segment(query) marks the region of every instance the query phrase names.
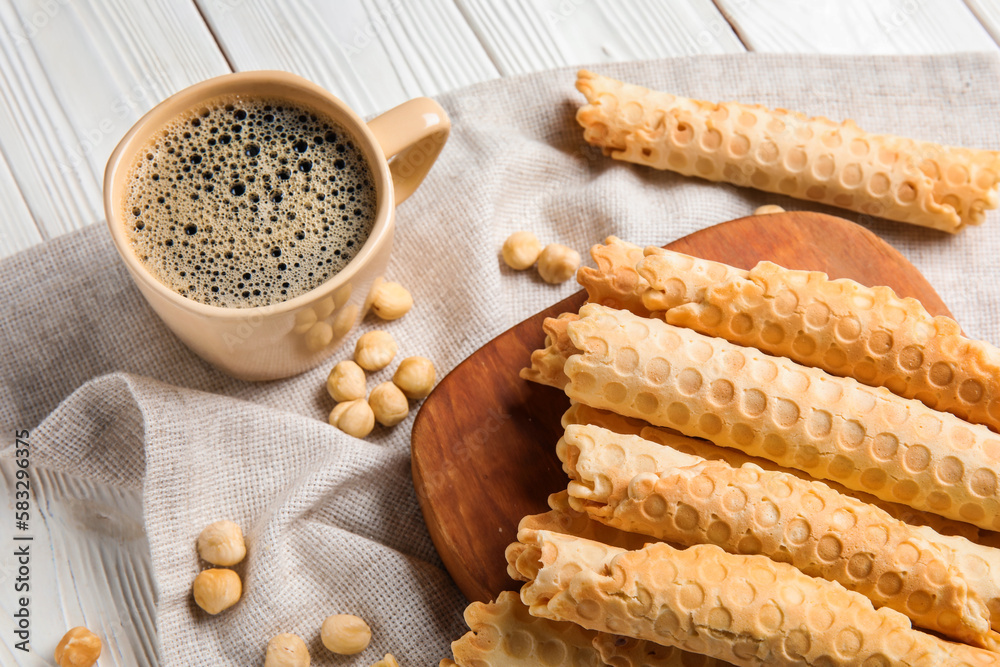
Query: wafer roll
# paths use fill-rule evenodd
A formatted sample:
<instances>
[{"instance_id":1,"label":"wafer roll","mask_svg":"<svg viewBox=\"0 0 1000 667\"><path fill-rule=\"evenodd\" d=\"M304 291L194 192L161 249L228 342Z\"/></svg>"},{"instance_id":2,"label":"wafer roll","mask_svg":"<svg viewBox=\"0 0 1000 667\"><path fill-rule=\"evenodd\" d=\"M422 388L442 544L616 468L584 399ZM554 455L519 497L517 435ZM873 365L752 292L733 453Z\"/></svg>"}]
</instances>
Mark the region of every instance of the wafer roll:
<instances>
[{"instance_id":1,"label":"wafer roll","mask_svg":"<svg viewBox=\"0 0 1000 667\"><path fill-rule=\"evenodd\" d=\"M790 565L759 556L730 555L713 545L698 545L681 551L659 542L635 551L626 551L603 544L543 531L522 531L517 538L525 547L516 569L522 581L521 598L534 616L577 623L583 627L645 640L719 658L737 665L866 664L931 665L1000 664L1000 655L961 644L954 644L912 629L908 618L889 608L875 610L868 599L833 582L807 576Z\"/></svg>"},{"instance_id":2,"label":"wafer roll","mask_svg":"<svg viewBox=\"0 0 1000 667\"><path fill-rule=\"evenodd\" d=\"M597 633L572 623L555 621L533 617L514 591L504 591L492 603L473 602L463 614L470 631L451 645L454 659L459 667L490 667L550 665L554 667L603 667L605 663L592 645Z\"/></svg>"},{"instance_id":3,"label":"wafer roll","mask_svg":"<svg viewBox=\"0 0 1000 667\"><path fill-rule=\"evenodd\" d=\"M736 448L882 498L991 530L1000 529L1000 500L994 468L1000 460L1000 438L986 428L899 397L882 388L873 388L780 358L646 318L589 303L581 311L581 319L568 327L574 346L586 352L569 358L564 369L571 382L565 388L570 399L675 429L689 436L706 438L719 445Z\"/></svg>"},{"instance_id":4,"label":"wafer roll","mask_svg":"<svg viewBox=\"0 0 1000 667\"><path fill-rule=\"evenodd\" d=\"M596 245L591 248L590 254L598 268L582 267L577 271L577 280L588 292L588 302L597 303L610 307L630 310L638 315L647 316L650 311L643 305L642 294L649 287L635 268L643 257L643 248L626 242L611 235L605 241L605 245Z\"/></svg>"},{"instance_id":5,"label":"wafer roll","mask_svg":"<svg viewBox=\"0 0 1000 667\"><path fill-rule=\"evenodd\" d=\"M644 251L644 258L640 258L636 265L636 270L646 284L641 294L643 303L650 312L657 313L670 310L688 303L697 303L702 301L706 292L720 282L745 278L748 272L722 263L695 257L661 248L647 247Z\"/></svg>"},{"instance_id":6,"label":"wafer roll","mask_svg":"<svg viewBox=\"0 0 1000 667\"><path fill-rule=\"evenodd\" d=\"M1000 153L989 151L946 146L889 135L865 133L850 119L839 124L823 117L810 118L800 113L732 102L717 104L653 91L580 70L576 85L589 102L576 113L587 142L599 146L613 158L710 180L726 182L955 233L967 225L982 224L986 210L998 207L997 186L1000 179Z\"/></svg>"},{"instance_id":7,"label":"wafer roll","mask_svg":"<svg viewBox=\"0 0 1000 667\"><path fill-rule=\"evenodd\" d=\"M714 336L823 369L835 375L852 377L870 386L884 386L900 396L917 399L929 406L1000 431L1000 350L990 344L964 337L958 324L948 317L932 317L915 298L900 299L889 287L869 288L849 280L829 280L825 273L788 270L769 262L761 262L743 279L731 279L708 288L698 302L690 302L667 313L665 321ZM640 270L658 283L666 273L660 253L640 262Z\"/></svg>"},{"instance_id":8,"label":"wafer roll","mask_svg":"<svg viewBox=\"0 0 1000 667\"><path fill-rule=\"evenodd\" d=\"M869 598L878 607L887 606L907 615L917 625L972 644L985 647L990 630L990 613L984 601L997 590L976 591L959 567L959 553L932 531L923 531L897 520L877 508L840 494L821 482L808 482L786 473L767 471L749 463L737 469L722 461L708 461L629 435L620 435L594 426L570 426L556 448L569 478L570 505L611 526L687 546L712 543L731 553L758 554L793 565L805 573L836 582Z\"/></svg>"},{"instance_id":9,"label":"wafer roll","mask_svg":"<svg viewBox=\"0 0 1000 667\"><path fill-rule=\"evenodd\" d=\"M737 449L715 445L705 440L685 436L669 428L651 426L643 420L625 417L609 411L595 408L579 403L573 403L560 420L563 429L572 424L586 424L598 426L620 434L632 434L687 454L692 454L704 459L725 461L735 468L751 462L765 470L788 473L807 481L813 481L813 477L799 470L778 465L767 459L749 455ZM933 513L921 511L900 503L886 501L864 492L850 489L832 480L823 480L826 484L839 493L878 507L894 518L914 526L926 526L943 536L959 536L978 545L1000 549L1000 533L984 530L965 522L952 520Z\"/></svg>"},{"instance_id":10,"label":"wafer roll","mask_svg":"<svg viewBox=\"0 0 1000 667\"><path fill-rule=\"evenodd\" d=\"M721 263L656 248L647 248L644 252L637 246L625 243L614 237L609 237L603 246L594 246L590 252L598 265L598 270L583 267L578 272L578 281L588 290L588 302L628 310L638 315L663 317L665 311L685 304L701 302L707 290L720 282L746 276L746 272ZM542 326L546 334L545 347L532 353L530 367L521 370L520 376L524 379L562 389L567 381L563 370L566 358L577 352L570 341L566 329L569 322L578 318L574 313L565 313L556 318L546 318ZM643 252L656 256L658 261L645 270L656 279L658 287L650 290L647 280L638 274L636 267L643 259Z\"/></svg>"},{"instance_id":11,"label":"wafer roll","mask_svg":"<svg viewBox=\"0 0 1000 667\"><path fill-rule=\"evenodd\" d=\"M567 329L568 323L579 318L575 313L564 313L555 318L546 318L543 322L543 330L546 334L545 347L531 353L530 366L522 369L518 375L523 379L562 389L567 381L563 369L566 359L576 351L568 337Z\"/></svg>"}]
</instances>

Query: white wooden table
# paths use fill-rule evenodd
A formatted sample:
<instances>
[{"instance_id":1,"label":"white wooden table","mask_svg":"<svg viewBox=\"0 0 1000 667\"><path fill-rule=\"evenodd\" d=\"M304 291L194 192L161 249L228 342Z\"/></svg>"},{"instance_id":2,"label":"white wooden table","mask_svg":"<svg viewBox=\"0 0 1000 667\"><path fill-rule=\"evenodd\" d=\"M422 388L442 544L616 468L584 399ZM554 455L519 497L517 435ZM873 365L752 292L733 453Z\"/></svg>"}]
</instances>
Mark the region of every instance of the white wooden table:
<instances>
[{"instance_id":1,"label":"white wooden table","mask_svg":"<svg viewBox=\"0 0 1000 667\"><path fill-rule=\"evenodd\" d=\"M0 256L5 256L102 219L101 182L105 162L118 139L139 116L164 97L194 82L230 71L269 68L293 71L325 86L364 114L383 110L416 95L432 95L478 81L565 65L669 56L743 51L853 53L922 53L996 50L1000 34L1000 2L993 0L554 0L0 0Z\"/></svg>"},{"instance_id":2,"label":"white wooden table","mask_svg":"<svg viewBox=\"0 0 1000 667\"><path fill-rule=\"evenodd\" d=\"M100 186L105 162L118 139L138 117L164 97L199 80L236 70L285 69L318 82L365 114L381 111L417 95L432 95L483 80L567 65L723 52L924 53L997 50L1000 39L1000 0L102 0L0 0L0 258L103 219ZM35 546L52 556L38 560L35 578L55 583L59 600L39 601L35 619L51 616L51 623L36 627L33 643L39 654L26 656L8 646L13 621L9 590L15 566L7 548L12 537L0 529L0 586L1 664L44 665L65 628L80 621L92 625L108 641L101 665L156 665L155 624L150 612L154 595L144 538L139 494L105 490L105 507L127 508L114 516L91 517L112 539L79 541L70 529L83 524L61 479L44 479L41 488L55 490L34 500L47 509ZM10 496L10 466L0 462L0 495ZM124 573L129 585L116 584L114 573ZM94 589L108 592L95 601Z\"/></svg>"}]
</instances>

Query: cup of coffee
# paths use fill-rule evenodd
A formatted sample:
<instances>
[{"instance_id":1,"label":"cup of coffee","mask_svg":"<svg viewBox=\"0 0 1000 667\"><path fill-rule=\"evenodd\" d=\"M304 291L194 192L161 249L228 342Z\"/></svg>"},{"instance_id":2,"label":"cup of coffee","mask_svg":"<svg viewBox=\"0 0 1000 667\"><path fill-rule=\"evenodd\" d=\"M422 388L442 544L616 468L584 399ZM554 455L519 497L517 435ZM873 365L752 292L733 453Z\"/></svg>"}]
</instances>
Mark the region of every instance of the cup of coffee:
<instances>
[{"instance_id":1,"label":"cup of coffee","mask_svg":"<svg viewBox=\"0 0 1000 667\"><path fill-rule=\"evenodd\" d=\"M366 123L337 97L299 76L279 71L252 71L221 76L189 87L160 103L133 126L115 149L105 170L104 207L113 240L139 290L168 327L198 355L232 376L250 380L270 380L298 374L325 360L366 312L386 267L393 237L395 207L416 190L442 149L450 129L449 117L437 103L425 97L411 100Z\"/></svg>"}]
</instances>

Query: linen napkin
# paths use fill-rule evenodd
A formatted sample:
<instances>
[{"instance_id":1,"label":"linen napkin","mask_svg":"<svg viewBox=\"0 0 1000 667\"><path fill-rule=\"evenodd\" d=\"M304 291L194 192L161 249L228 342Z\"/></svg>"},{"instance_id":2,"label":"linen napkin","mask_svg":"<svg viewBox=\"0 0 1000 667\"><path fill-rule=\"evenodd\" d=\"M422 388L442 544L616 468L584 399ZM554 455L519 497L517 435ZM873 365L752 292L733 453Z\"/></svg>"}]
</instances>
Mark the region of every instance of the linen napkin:
<instances>
[{"instance_id":1,"label":"linen napkin","mask_svg":"<svg viewBox=\"0 0 1000 667\"><path fill-rule=\"evenodd\" d=\"M140 493L157 591L155 611L161 665L261 665L267 640L279 632L296 632L308 642L314 665L369 664L391 651L403 665L436 664L465 629L460 616L466 602L441 565L422 520L409 473L409 435L413 417L358 441L327 425L326 375L337 360L349 357L356 334L375 328L388 329L400 344L399 358L419 354L435 360L440 377L491 337L579 288L575 283L547 286L533 273L506 269L497 252L508 234L522 229L584 251L611 233L633 243L660 245L715 223L750 214L760 204L819 210L861 222L901 250L933 284L969 335L1000 344L1000 213L990 212L987 223L956 236L612 161L586 145L573 116L582 99L574 89L575 67L474 85L438 98L453 120L452 138L422 188L398 209L395 246L387 277L408 286L416 302L411 313L389 324L370 318L325 365L292 379L252 384L229 378L196 357L165 328L133 287L102 222L0 262L0 419L6 429L32 428L33 466ZM596 65L589 68L633 83L714 101L736 100L856 121L863 129L959 145L1000 150L1000 59L972 53L941 57L843 57L744 54ZM199 567L194 545L201 527L222 517L237 521L247 534L248 558L238 568L245 584L242 602L216 618L205 615L193 604L189 587ZM371 647L359 656L337 657L320 646L318 630L325 616L343 611L364 616L374 629ZM369 378L369 386L388 378L392 367Z\"/></svg>"}]
</instances>

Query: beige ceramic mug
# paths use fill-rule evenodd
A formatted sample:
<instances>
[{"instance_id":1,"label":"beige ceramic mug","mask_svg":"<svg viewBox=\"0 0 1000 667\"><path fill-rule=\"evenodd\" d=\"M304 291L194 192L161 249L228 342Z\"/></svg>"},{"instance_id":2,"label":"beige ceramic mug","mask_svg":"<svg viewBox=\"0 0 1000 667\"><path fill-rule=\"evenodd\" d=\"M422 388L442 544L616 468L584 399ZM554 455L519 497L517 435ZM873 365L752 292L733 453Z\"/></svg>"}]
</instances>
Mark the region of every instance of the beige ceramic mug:
<instances>
[{"instance_id":1,"label":"beige ceramic mug","mask_svg":"<svg viewBox=\"0 0 1000 667\"><path fill-rule=\"evenodd\" d=\"M106 169L103 192L105 212L113 240L139 290L167 326L198 355L232 376L249 380L267 380L288 377L314 367L329 356L368 309L372 291L382 279L392 245L395 207L416 190L442 149L451 127L445 111L430 98L412 99L366 123L336 96L299 76L279 71L254 71L219 76L182 90L156 106L132 127L113 152ZM376 211L372 231L356 256L339 272L314 290L282 302L254 308L230 308L208 305L183 297L156 279L133 252L126 229L122 206L136 152L146 149L152 137L173 119L210 98L239 94L282 98L326 114L348 131L364 155L375 179Z\"/></svg>"}]
</instances>

